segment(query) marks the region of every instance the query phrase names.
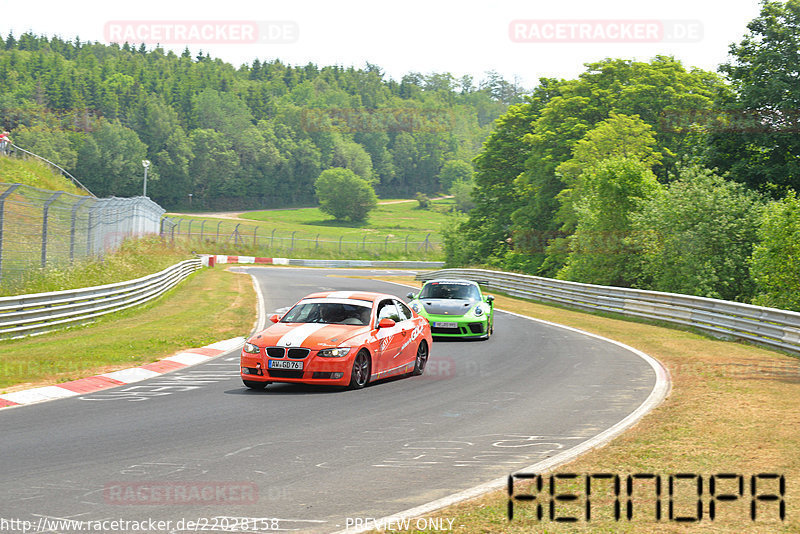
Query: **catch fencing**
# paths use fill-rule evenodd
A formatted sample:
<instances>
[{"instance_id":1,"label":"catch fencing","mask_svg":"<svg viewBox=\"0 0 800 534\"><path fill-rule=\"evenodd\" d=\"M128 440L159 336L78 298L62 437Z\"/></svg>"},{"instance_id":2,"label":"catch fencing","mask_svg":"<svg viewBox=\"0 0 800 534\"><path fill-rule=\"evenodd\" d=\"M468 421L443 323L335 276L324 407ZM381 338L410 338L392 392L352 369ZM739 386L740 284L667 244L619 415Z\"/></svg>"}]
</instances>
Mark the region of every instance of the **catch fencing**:
<instances>
[{"instance_id":1,"label":"catch fencing","mask_svg":"<svg viewBox=\"0 0 800 534\"><path fill-rule=\"evenodd\" d=\"M477 281L494 290L514 296L541 301L552 302L589 311L610 312L632 317L661 321L690 327L720 338L745 340L795 353L800 353L800 313L721 300L677 294L578 283L518 274L476 269L445 269L416 275L418 280L428 280L438 278L463 278Z\"/></svg>"},{"instance_id":2,"label":"catch fencing","mask_svg":"<svg viewBox=\"0 0 800 534\"><path fill-rule=\"evenodd\" d=\"M0 183L0 284L19 278L28 270L64 265L88 256L102 256L105 252L115 249L127 238L149 234L159 234L164 211L159 205L145 197L100 199L90 196L75 195L59 191L49 191L25 185Z\"/></svg>"},{"instance_id":3,"label":"catch fencing","mask_svg":"<svg viewBox=\"0 0 800 534\"><path fill-rule=\"evenodd\" d=\"M275 228L270 230L262 226L243 223L222 219L215 221L187 219L171 217L165 220L163 235L173 240L182 239L208 244L227 244L243 247L252 247L265 251L272 251L287 255L305 251L341 254L349 254L365 252L376 255L407 254L422 258L441 256L442 243L430 239L432 232L424 236L418 235L372 237L365 231L361 239L349 239L343 235L338 238L325 238L318 234L304 234L298 231L286 231Z\"/></svg>"},{"instance_id":4,"label":"catch fencing","mask_svg":"<svg viewBox=\"0 0 800 534\"><path fill-rule=\"evenodd\" d=\"M91 321L100 316L142 304L156 298L176 285L202 266L200 258L183 261L160 272L134 280L118 283L86 288L45 293L24 295L0 298L0 339L23 337L46 332Z\"/></svg>"}]
</instances>

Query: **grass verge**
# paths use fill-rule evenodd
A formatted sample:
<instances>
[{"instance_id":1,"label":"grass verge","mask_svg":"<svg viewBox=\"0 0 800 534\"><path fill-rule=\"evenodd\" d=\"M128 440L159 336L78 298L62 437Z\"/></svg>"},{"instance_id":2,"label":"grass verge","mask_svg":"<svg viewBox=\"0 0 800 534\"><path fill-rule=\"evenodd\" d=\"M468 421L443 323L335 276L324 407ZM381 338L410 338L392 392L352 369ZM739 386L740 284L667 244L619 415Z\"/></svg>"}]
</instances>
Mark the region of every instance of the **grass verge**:
<instances>
[{"instance_id":1,"label":"grass verge","mask_svg":"<svg viewBox=\"0 0 800 534\"><path fill-rule=\"evenodd\" d=\"M32 269L13 279L3 279L0 288L0 296L5 296L56 291L101 285L136 279L162 270L183 260L193 257L187 244L179 242L175 244L167 243L156 235L140 238L127 240L115 251L107 254L103 257L92 257L77 261L71 265L58 265L43 269Z\"/></svg>"},{"instance_id":2,"label":"grass verge","mask_svg":"<svg viewBox=\"0 0 800 534\"><path fill-rule=\"evenodd\" d=\"M559 481L558 493L577 493L577 502L557 502L556 515L580 518L575 523L549 521L547 486L539 496L545 498L542 521L535 516L536 503L516 502L514 520L507 520L508 494L500 491L441 510L429 517L442 520L452 519L455 533L603 532L751 532L755 533L800 532L800 407L800 363L799 359L750 345L716 340L691 332L577 312L499 295L495 303L499 308L585 330L628 344L658 359L669 370L674 387L668 399L635 426L603 448L597 449L554 471L560 474L612 473L622 476L622 521L613 518L613 496L610 487L594 481L592 504L594 510L591 521L585 521L585 485ZM703 475L703 518L700 522L684 523L669 520L668 476L680 473ZM662 520L654 520L655 498L634 499L634 519L625 520L625 476L638 473L660 474L663 479ZM751 520L750 476L765 473L783 474L786 481L786 521L778 519L778 502L758 501L756 522ZM721 473L744 474L744 495L731 502L717 502L715 520L709 520L709 476ZM697 489L684 480L674 494L674 516L696 516ZM738 494L735 480L719 484L716 492ZM759 493L778 493L778 483L761 482ZM534 494L530 487L517 481L514 493ZM413 279L394 277L385 280L419 286ZM653 486L642 486L643 491L653 491ZM432 530L407 530L411 532L436 532Z\"/></svg>"},{"instance_id":3,"label":"grass verge","mask_svg":"<svg viewBox=\"0 0 800 534\"><path fill-rule=\"evenodd\" d=\"M0 391L5 392L68 381L118 369L146 364L188 348L199 347L224 339L248 334L253 326L256 310L256 298L250 277L219 269L204 269L189 277L175 288L152 303L105 317L93 324L34 337L0 342Z\"/></svg>"}]
</instances>

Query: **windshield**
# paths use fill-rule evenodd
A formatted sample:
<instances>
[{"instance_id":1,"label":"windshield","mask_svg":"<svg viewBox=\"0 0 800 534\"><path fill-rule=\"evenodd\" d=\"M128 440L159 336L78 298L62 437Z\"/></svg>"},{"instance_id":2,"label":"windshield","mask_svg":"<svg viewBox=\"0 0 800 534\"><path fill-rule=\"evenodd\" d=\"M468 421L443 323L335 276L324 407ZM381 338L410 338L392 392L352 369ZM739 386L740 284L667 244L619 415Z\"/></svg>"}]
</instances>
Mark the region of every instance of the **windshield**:
<instances>
[{"instance_id":1,"label":"windshield","mask_svg":"<svg viewBox=\"0 0 800 534\"><path fill-rule=\"evenodd\" d=\"M472 284L462 283L447 283L433 282L424 286L418 298L442 299L480 300L480 293L478 287Z\"/></svg>"},{"instance_id":2,"label":"windshield","mask_svg":"<svg viewBox=\"0 0 800 534\"><path fill-rule=\"evenodd\" d=\"M354 325L365 326L369 324L371 307L353 304L332 302L310 302L308 303L299 303L287 312L281 319L281 323L321 323Z\"/></svg>"}]
</instances>

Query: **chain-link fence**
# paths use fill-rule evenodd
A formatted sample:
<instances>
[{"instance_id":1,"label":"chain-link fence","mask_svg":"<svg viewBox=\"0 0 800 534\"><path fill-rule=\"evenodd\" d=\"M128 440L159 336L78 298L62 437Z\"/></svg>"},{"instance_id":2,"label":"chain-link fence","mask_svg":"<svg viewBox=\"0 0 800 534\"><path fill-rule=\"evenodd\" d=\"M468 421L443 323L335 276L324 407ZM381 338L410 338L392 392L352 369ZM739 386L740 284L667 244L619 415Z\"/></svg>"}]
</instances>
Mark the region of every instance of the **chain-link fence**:
<instances>
[{"instance_id":1,"label":"chain-link fence","mask_svg":"<svg viewBox=\"0 0 800 534\"><path fill-rule=\"evenodd\" d=\"M324 236L318 233L303 233L299 231L270 228L264 226L236 222L232 220L197 220L172 217L164 220L162 236L168 239L182 239L205 244L224 244L261 250L266 254L277 254L288 255L302 253L321 254L337 256L342 255L355 258L362 254L369 254L377 257L412 256L418 259L437 259L442 253L442 243L431 239L432 232L415 235L411 234L399 236L376 236L366 231L361 238L343 235L338 237Z\"/></svg>"},{"instance_id":2,"label":"chain-link fence","mask_svg":"<svg viewBox=\"0 0 800 534\"><path fill-rule=\"evenodd\" d=\"M100 199L61 192L44 190L25 185L0 183L0 283L18 277L27 270L66 264L83 257L103 255L106 251L113 250L126 238L148 234L158 234L161 229L161 219L164 211L159 205L144 197Z\"/></svg>"}]
</instances>

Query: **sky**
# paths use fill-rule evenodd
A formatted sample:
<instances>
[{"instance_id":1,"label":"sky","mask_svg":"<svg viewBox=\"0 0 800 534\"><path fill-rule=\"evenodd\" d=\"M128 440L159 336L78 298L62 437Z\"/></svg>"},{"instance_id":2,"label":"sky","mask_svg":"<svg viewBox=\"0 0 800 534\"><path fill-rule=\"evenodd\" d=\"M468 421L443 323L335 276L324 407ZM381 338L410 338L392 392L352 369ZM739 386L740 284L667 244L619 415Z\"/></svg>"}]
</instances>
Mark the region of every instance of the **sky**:
<instances>
[{"instance_id":1,"label":"sky","mask_svg":"<svg viewBox=\"0 0 800 534\"><path fill-rule=\"evenodd\" d=\"M647 60L658 54L674 56L687 66L716 71L718 65L728 60L728 46L742 39L748 24L761 10L758 0L730 0L718 3L705 0L636 1L536 0L453 1L449 0L405 0L401 2L342 0L337 2L310 0L274 1L227 0L209 3L180 0L138 0L134 2L74 2L30 0L22 3L0 0L0 34L30 32L105 43L130 36L132 40L181 52L187 44L195 55L200 49L235 65L277 58L286 63L365 67L367 62L378 65L387 76L399 81L408 72L449 72L455 76L471 75L478 82L490 69L530 90L540 77L575 78L585 69L583 64L608 57Z\"/></svg>"}]
</instances>

